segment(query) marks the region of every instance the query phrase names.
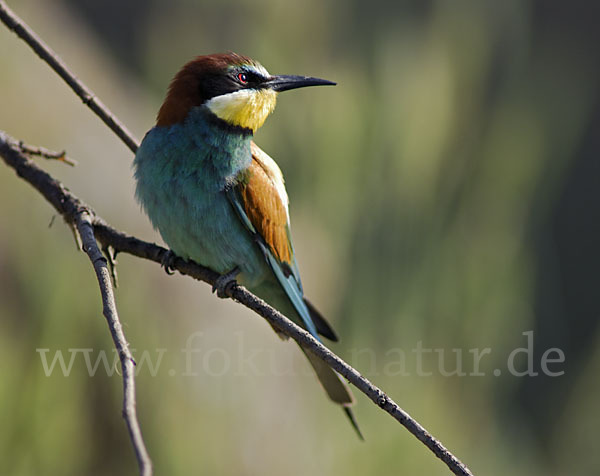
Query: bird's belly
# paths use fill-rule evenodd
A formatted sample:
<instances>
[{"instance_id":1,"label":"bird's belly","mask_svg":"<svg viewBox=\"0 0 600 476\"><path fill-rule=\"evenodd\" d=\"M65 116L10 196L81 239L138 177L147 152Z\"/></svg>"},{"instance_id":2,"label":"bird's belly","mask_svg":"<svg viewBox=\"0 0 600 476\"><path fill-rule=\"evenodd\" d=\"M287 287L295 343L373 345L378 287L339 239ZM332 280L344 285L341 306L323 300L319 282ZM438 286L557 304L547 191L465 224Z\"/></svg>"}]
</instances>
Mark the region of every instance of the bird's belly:
<instances>
[{"instance_id":1,"label":"bird's belly","mask_svg":"<svg viewBox=\"0 0 600 476\"><path fill-rule=\"evenodd\" d=\"M237 267L241 270L237 280L246 287L253 287L261 283L266 277L269 271L267 263L260 249L249 232L242 224L223 191L208 193L197 186L190 189L183 184L172 187L163 187L161 192L154 189L148 192L153 195L149 200L155 204L147 207L148 214L153 224L159 231L164 240L175 254L185 259L191 259L221 274L228 272Z\"/></svg>"}]
</instances>

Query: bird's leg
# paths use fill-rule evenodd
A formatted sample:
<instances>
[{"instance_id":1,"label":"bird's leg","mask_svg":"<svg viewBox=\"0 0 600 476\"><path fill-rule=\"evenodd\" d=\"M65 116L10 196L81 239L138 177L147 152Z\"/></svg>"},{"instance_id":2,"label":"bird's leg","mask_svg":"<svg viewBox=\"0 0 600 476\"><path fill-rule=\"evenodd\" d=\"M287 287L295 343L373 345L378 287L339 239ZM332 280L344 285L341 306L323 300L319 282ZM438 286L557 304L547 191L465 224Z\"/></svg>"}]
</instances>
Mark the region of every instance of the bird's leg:
<instances>
[{"instance_id":1,"label":"bird's leg","mask_svg":"<svg viewBox=\"0 0 600 476\"><path fill-rule=\"evenodd\" d=\"M169 249L163 256L161 260L161 266L169 276L174 274L173 262L177 256Z\"/></svg>"},{"instance_id":2,"label":"bird's leg","mask_svg":"<svg viewBox=\"0 0 600 476\"><path fill-rule=\"evenodd\" d=\"M217 296L221 298L228 298L228 293L233 285L236 284L236 279L235 279L240 272L238 265L230 271L219 276L216 280L212 287L212 291L217 293Z\"/></svg>"}]
</instances>

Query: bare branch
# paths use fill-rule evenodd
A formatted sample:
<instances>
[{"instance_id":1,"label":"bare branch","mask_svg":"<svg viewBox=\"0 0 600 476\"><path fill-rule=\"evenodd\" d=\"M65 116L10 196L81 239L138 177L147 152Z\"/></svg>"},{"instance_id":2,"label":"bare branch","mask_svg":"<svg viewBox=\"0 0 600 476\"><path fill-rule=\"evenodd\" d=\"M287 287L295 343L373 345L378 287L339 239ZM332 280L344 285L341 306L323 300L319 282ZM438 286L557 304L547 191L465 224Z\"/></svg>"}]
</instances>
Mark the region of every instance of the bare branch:
<instances>
[{"instance_id":1,"label":"bare branch","mask_svg":"<svg viewBox=\"0 0 600 476\"><path fill-rule=\"evenodd\" d=\"M42 147L29 145L20 140L19 145L21 151L31 156L39 156L49 160L55 160L63 162L71 166L76 166L78 162L66 156L66 151L56 152Z\"/></svg>"},{"instance_id":2,"label":"bare branch","mask_svg":"<svg viewBox=\"0 0 600 476\"><path fill-rule=\"evenodd\" d=\"M18 175L30 183L43 194L63 217L74 233L77 241L86 252L94 268L98 281L102 298L103 312L108 324L112 338L120 359L122 371L124 393L122 411L136 456L141 476L150 476L152 472L152 464L144 443L136 411L134 361L121 326L116 306L110 273L107 263L96 242L93 226L93 212L83 203L67 191L65 187L41 169L21 152L21 144L10 138L0 130L0 152L6 163L15 169Z\"/></svg>"},{"instance_id":3,"label":"bare branch","mask_svg":"<svg viewBox=\"0 0 600 476\"><path fill-rule=\"evenodd\" d=\"M152 475L152 464L144 442L136 411L135 368L135 363L122 329L117 310L111 279L111 274L107 265L107 260L101 252L94 237L93 222L93 212L80 208L76 216L76 226L83 243L83 247L93 265L101 291L103 307L103 313L108 323L112 338L120 359L122 372L124 393L123 398L123 417L126 422L138 463L140 476L148 476Z\"/></svg>"},{"instance_id":4,"label":"bare branch","mask_svg":"<svg viewBox=\"0 0 600 476\"><path fill-rule=\"evenodd\" d=\"M102 251L107 260L112 279L113 284L114 288L118 288L118 275L116 266L117 264L116 257L118 253L111 245L103 245Z\"/></svg>"},{"instance_id":5,"label":"bare branch","mask_svg":"<svg viewBox=\"0 0 600 476\"><path fill-rule=\"evenodd\" d=\"M115 269L112 260L117 253L124 252L162 264L164 257L169 251L157 245L142 241L112 228L60 183L23 155L16 141L0 130L0 154L7 164L41 193L63 217L69 226L76 227L80 235L85 235L84 246L94 266L102 292L104 311L121 359L124 381L124 412L142 475L151 475L151 463L144 446L135 411L135 390L133 376L133 361L119 322L106 261L97 247L94 235L111 257L111 268ZM305 331L242 286L235 285L227 289L229 296L257 313L284 333L323 360L400 423L443 461L454 474L465 476L473 475L469 469L381 390ZM60 59L37 35L0 0L0 19L23 40L66 81L72 89L135 154L139 143L125 127L67 67ZM213 285L219 275L210 269L177 257L171 261L172 267L181 273ZM111 256L110 249L115 250Z\"/></svg>"},{"instance_id":6,"label":"bare branch","mask_svg":"<svg viewBox=\"0 0 600 476\"><path fill-rule=\"evenodd\" d=\"M93 92L70 71L66 65L42 39L6 5L4 1L0 0L0 20L30 46L39 57L43 60L66 82L75 93L119 138L135 153L138 147L138 141L109 109L97 98Z\"/></svg>"},{"instance_id":7,"label":"bare branch","mask_svg":"<svg viewBox=\"0 0 600 476\"><path fill-rule=\"evenodd\" d=\"M230 297L256 312L277 328L323 360L375 403L399 422L444 462L454 474L464 476L472 475L470 470L415 420L381 390L307 332L295 324L242 286L234 285L227 291ZM63 217L67 223L78 223L80 210L86 210L94 227L94 234L103 247L111 246L116 252L125 252L138 257L161 263L168 249L132 237L112 228L60 183L36 165L19 151L17 142L4 133L0 131L0 153L7 164L16 170L17 174L34 186L56 209ZM213 285L219 275L210 269L177 257L171 261L172 268L184 274ZM105 260L104 267L108 276Z\"/></svg>"}]
</instances>

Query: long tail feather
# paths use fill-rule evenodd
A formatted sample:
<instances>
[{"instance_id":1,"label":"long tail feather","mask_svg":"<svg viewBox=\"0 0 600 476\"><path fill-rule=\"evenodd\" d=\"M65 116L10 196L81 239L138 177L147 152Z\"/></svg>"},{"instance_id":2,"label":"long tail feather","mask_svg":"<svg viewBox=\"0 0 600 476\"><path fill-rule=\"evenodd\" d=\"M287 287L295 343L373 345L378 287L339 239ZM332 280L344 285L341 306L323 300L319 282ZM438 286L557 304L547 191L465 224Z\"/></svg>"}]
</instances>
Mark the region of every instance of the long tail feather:
<instances>
[{"instance_id":1,"label":"long tail feather","mask_svg":"<svg viewBox=\"0 0 600 476\"><path fill-rule=\"evenodd\" d=\"M361 441L364 441L364 438L352 411L350 407L345 405L343 407L345 413L350 421L351 424L355 430L358 436Z\"/></svg>"},{"instance_id":2,"label":"long tail feather","mask_svg":"<svg viewBox=\"0 0 600 476\"><path fill-rule=\"evenodd\" d=\"M322 315L314 306L313 304L304 297L304 301L309 311L311 317L315 325L317 332L322 336L334 342L338 342L338 338L335 332L331 326Z\"/></svg>"},{"instance_id":3,"label":"long tail feather","mask_svg":"<svg viewBox=\"0 0 600 476\"><path fill-rule=\"evenodd\" d=\"M318 378L324 388L330 399L339 404L346 405L351 405L354 403L354 399L350 390L344 380L329 366L315 355L301 347L306 356L316 372Z\"/></svg>"},{"instance_id":4,"label":"long tail feather","mask_svg":"<svg viewBox=\"0 0 600 476\"><path fill-rule=\"evenodd\" d=\"M360 439L364 441L364 438L350 407L354 402L354 398L347 384L344 379L324 362L313 354L301 347L306 356L313 367L320 382L331 400L341 405L351 424Z\"/></svg>"}]
</instances>

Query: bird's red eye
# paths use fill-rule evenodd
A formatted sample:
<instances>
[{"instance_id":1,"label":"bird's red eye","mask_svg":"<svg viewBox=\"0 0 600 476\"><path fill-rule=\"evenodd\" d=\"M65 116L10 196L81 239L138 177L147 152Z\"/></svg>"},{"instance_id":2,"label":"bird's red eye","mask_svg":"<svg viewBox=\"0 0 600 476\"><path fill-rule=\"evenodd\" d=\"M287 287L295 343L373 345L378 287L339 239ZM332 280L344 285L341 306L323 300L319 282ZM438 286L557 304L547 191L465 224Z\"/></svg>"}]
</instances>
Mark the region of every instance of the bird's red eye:
<instances>
[{"instance_id":1,"label":"bird's red eye","mask_svg":"<svg viewBox=\"0 0 600 476\"><path fill-rule=\"evenodd\" d=\"M246 84L248 83L248 79L246 74L244 73L238 73L237 78L241 83Z\"/></svg>"}]
</instances>

